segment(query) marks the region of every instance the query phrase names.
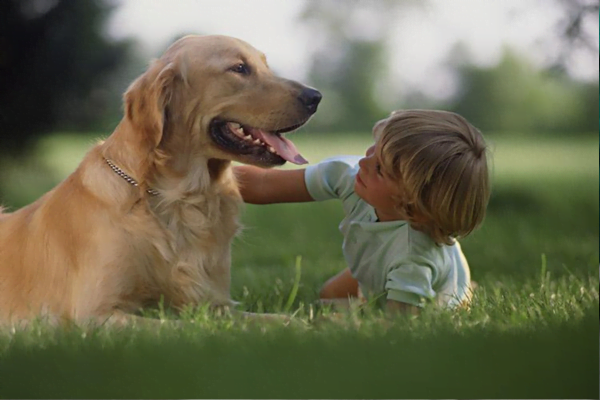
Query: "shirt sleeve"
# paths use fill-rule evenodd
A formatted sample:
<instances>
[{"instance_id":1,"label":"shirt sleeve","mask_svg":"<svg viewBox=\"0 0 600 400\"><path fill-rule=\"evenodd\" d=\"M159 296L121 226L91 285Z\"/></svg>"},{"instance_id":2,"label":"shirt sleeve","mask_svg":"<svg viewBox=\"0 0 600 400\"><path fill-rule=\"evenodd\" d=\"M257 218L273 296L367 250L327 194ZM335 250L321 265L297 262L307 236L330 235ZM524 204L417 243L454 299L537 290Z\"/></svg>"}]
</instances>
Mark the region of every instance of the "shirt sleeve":
<instances>
[{"instance_id":1,"label":"shirt sleeve","mask_svg":"<svg viewBox=\"0 0 600 400\"><path fill-rule=\"evenodd\" d=\"M305 181L307 189L312 198L317 201L322 201L332 199L341 199L343 200L352 194L354 189L354 184L358 161L361 157L347 156L328 159L318 164L308 167L305 171Z\"/></svg>"},{"instance_id":2,"label":"shirt sleeve","mask_svg":"<svg viewBox=\"0 0 600 400\"><path fill-rule=\"evenodd\" d=\"M433 272L430 267L413 264L404 264L393 269L388 273L385 288L387 291L387 299L410 304L421 307L425 305L426 301L434 299L437 293L432 289L433 277Z\"/></svg>"}]
</instances>

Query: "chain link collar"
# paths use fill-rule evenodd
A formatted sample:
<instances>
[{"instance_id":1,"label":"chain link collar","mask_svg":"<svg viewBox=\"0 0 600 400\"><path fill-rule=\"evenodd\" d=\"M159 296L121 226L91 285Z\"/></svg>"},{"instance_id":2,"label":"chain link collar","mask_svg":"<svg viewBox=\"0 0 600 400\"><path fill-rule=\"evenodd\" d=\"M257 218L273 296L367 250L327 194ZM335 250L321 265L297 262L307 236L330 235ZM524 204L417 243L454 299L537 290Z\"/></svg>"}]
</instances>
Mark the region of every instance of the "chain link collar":
<instances>
[{"instance_id":1,"label":"chain link collar","mask_svg":"<svg viewBox=\"0 0 600 400\"><path fill-rule=\"evenodd\" d=\"M136 187L138 187L138 185L137 181L128 175L122 170L114 164L111 160L104 158L104 159L109 167L118 175L132 185ZM149 195L155 196L159 194L159 192L153 189L149 188L145 190Z\"/></svg>"}]
</instances>

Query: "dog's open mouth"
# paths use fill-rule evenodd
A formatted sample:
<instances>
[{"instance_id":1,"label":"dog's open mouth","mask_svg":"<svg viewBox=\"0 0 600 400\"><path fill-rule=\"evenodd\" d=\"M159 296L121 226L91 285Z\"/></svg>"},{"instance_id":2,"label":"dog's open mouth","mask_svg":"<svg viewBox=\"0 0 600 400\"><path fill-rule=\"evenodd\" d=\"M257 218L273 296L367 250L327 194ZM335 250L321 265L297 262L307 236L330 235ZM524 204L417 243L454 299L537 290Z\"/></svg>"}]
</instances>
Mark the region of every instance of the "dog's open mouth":
<instances>
[{"instance_id":1,"label":"dog's open mouth","mask_svg":"<svg viewBox=\"0 0 600 400\"><path fill-rule=\"evenodd\" d=\"M249 156L262 163L278 165L288 161L299 165L308 163L308 161L301 156L293 143L288 139L283 136L283 133L292 131L304 124L302 123L274 131L269 131L244 125L237 122L219 120L218 118L212 121L210 129L211 136L215 143L225 150L240 155Z\"/></svg>"}]
</instances>

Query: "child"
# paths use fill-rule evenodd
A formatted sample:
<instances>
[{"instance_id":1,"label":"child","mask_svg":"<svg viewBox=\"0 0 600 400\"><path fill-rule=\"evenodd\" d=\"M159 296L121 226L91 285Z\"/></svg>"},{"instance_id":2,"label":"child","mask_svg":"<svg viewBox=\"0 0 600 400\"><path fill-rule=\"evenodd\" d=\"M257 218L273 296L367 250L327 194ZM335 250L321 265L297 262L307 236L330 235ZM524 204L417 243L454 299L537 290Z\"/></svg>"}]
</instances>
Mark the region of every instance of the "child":
<instances>
[{"instance_id":1,"label":"child","mask_svg":"<svg viewBox=\"0 0 600 400\"><path fill-rule=\"evenodd\" d=\"M376 123L373 129L375 144L367 149L365 157L342 156L330 159L305 169L287 170L266 170L248 166L236 167L242 196L247 203L260 204L341 199L346 216L339 227L344 237L342 251L349 267L327 281L321 291L320 299L347 299L363 293L366 297L385 296L387 310L415 312L429 301L452 307L468 303L471 296L470 271L457 239L466 236L482 223L490 193L485 141L480 132L462 117L451 112L427 110L394 111L391 116Z\"/></svg>"}]
</instances>

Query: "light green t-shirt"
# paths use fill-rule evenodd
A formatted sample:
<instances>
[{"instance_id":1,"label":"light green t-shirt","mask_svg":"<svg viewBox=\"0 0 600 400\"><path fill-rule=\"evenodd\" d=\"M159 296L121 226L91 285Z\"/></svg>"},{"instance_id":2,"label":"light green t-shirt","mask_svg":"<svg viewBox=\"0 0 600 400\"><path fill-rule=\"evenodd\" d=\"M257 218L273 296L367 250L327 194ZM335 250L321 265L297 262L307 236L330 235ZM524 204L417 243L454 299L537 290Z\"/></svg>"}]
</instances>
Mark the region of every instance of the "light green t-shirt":
<instances>
[{"instance_id":1,"label":"light green t-shirt","mask_svg":"<svg viewBox=\"0 0 600 400\"><path fill-rule=\"evenodd\" d=\"M373 207L356 195L354 191L355 177L358 170L359 156L342 156L326 160L305 170L305 182L311 197L317 201L336 199L342 200L345 216L339 227L343 237L343 253L350 270L359 283L362 292L368 298L385 294L385 298L418 306L422 306L429 301L452 307L456 306L470 299L470 271L459 244L438 246L429 236L413 228L405 221L377 222L377 216Z\"/></svg>"}]
</instances>

